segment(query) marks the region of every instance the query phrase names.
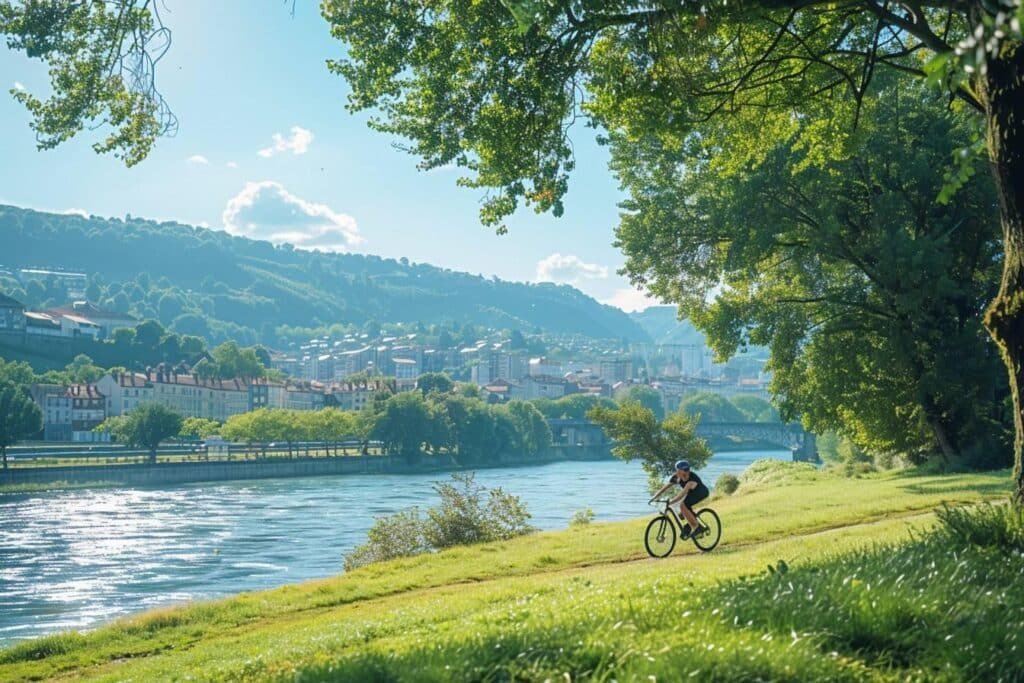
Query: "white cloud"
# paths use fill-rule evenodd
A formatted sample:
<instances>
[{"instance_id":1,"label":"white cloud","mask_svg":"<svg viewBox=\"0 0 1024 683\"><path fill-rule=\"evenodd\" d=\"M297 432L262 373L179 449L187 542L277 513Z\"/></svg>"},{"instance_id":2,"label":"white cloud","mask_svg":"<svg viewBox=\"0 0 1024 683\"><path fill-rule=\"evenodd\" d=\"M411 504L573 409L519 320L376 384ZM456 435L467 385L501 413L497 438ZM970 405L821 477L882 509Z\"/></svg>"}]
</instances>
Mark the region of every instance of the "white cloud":
<instances>
[{"instance_id":1,"label":"white cloud","mask_svg":"<svg viewBox=\"0 0 1024 683\"><path fill-rule=\"evenodd\" d=\"M269 241L275 244L290 243L301 249L319 249L327 251L348 251L355 245L365 242L353 217L335 211L326 205L310 202L296 196L274 181L247 182L240 193L228 201L222 216L225 229L230 234Z\"/></svg>"},{"instance_id":2,"label":"white cloud","mask_svg":"<svg viewBox=\"0 0 1024 683\"><path fill-rule=\"evenodd\" d=\"M540 282L550 282L575 284L585 280L605 279L610 275L607 267L585 262L575 255L563 255L559 253L553 253L537 263L536 272L536 280Z\"/></svg>"},{"instance_id":3,"label":"white cloud","mask_svg":"<svg viewBox=\"0 0 1024 683\"><path fill-rule=\"evenodd\" d=\"M296 155L303 154L307 151L314 138L313 133L309 130L294 125L290 130L292 134L290 138L285 137L279 133L275 133L272 138L273 144L269 147L259 150L258 155L265 158L271 157L278 153L287 152L289 151Z\"/></svg>"},{"instance_id":4,"label":"white cloud","mask_svg":"<svg viewBox=\"0 0 1024 683\"><path fill-rule=\"evenodd\" d=\"M202 165L209 165L208 159L202 155L197 154L190 156L186 161L191 164Z\"/></svg>"},{"instance_id":5,"label":"white cloud","mask_svg":"<svg viewBox=\"0 0 1024 683\"><path fill-rule=\"evenodd\" d=\"M238 164L233 161L229 161L225 164L227 168L236 169L238 168Z\"/></svg>"},{"instance_id":6,"label":"white cloud","mask_svg":"<svg viewBox=\"0 0 1024 683\"><path fill-rule=\"evenodd\" d=\"M624 288L615 290L612 296L601 301L602 303L616 307L628 312L640 311L652 306L659 305L659 302L653 298L648 293L632 288Z\"/></svg>"},{"instance_id":7,"label":"white cloud","mask_svg":"<svg viewBox=\"0 0 1024 683\"><path fill-rule=\"evenodd\" d=\"M68 208L60 212L66 215L77 215L86 218L90 218L90 213L84 209L78 208Z\"/></svg>"},{"instance_id":8,"label":"white cloud","mask_svg":"<svg viewBox=\"0 0 1024 683\"><path fill-rule=\"evenodd\" d=\"M22 91L26 90L25 86L20 82L16 80L13 84L13 88L16 90Z\"/></svg>"}]
</instances>

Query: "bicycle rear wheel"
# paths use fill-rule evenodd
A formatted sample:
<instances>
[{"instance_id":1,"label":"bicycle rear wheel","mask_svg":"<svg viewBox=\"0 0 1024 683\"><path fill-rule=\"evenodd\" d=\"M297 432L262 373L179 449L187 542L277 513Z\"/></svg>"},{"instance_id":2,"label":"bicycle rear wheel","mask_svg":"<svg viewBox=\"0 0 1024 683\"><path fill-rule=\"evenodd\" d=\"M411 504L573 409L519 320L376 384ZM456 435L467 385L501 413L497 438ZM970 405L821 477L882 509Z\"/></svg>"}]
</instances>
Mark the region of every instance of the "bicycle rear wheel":
<instances>
[{"instance_id":1,"label":"bicycle rear wheel","mask_svg":"<svg viewBox=\"0 0 1024 683\"><path fill-rule=\"evenodd\" d=\"M666 557L673 551L676 541L676 528L668 516L663 514L651 520L645 532L645 547L651 557L662 558Z\"/></svg>"},{"instance_id":2,"label":"bicycle rear wheel","mask_svg":"<svg viewBox=\"0 0 1024 683\"><path fill-rule=\"evenodd\" d=\"M701 551L708 552L715 548L720 541L722 530L720 519L715 511L709 508L705 508L695 513L704 530L697 534L691 536L694 543Z\"/></svg>"}]
</instances>

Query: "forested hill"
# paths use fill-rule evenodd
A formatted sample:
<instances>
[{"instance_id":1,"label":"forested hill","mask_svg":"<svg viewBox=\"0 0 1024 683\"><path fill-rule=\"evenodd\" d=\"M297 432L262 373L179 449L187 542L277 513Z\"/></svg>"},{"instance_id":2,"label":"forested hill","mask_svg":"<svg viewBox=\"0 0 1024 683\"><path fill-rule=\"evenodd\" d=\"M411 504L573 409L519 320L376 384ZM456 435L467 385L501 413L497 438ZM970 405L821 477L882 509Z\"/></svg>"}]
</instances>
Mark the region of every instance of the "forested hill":
<instances>
[{"instance_id":1,"label":"forested hill","mask_svg":"<svg viewBox=\"0 0 1024 683\"><path fill-rule=\"evenodd\" d=\"M692 323L685 319L680 321L677 316L677 308L673 306L651 306L644 310L630 314L631 319L643 328L656 344L690 344L705 345L704 335L693 327Z\"/></svg>"},{"instance_id":2,"label":"forested hill","mask_svg":"<svg viewBox=\"0 0 1024 683\"><path fill-rule=\"evenodd\" d=\"M215 339L228 337L270 341L279 326L312 327L371 321L439 323L447 321L530 331L541 328L549 332L647 340L647 333L621 310L602 304L568 285L514 283L369 255L309 252L171 222L160 223L134 218L119 219L47 213L0 205L0 265L10 269L30 267L72 269L90 274L90 297L109 307L143 317L153 317L179 332ZM21 290L7 277L0 288L27 297L29 305L40 305L43 292Z\"/></svg>"}]
</instances>

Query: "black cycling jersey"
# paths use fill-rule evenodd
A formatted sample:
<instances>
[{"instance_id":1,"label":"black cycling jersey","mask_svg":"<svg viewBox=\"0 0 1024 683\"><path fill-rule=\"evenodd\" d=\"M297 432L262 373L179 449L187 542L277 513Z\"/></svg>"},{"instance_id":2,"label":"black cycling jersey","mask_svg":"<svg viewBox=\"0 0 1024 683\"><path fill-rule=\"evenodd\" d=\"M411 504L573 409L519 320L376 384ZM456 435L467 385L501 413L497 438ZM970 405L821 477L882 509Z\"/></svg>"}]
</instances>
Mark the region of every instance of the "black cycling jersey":
<instances>
[{"instance_id":1,"label":"black cycling jersey","mask_svg":"<svg viewBox=\"0 0 1024 683\"><path fill-rule=\"evenodd\" d=\"M683 480L674 475L670 478L670 484L678 484L681 488L686 486L688 483L692 482L696 483L695 490L700 489L706 489L706 486L701 479L695 472L691 471L688 480Z\"/></svg>"}]
</instances>

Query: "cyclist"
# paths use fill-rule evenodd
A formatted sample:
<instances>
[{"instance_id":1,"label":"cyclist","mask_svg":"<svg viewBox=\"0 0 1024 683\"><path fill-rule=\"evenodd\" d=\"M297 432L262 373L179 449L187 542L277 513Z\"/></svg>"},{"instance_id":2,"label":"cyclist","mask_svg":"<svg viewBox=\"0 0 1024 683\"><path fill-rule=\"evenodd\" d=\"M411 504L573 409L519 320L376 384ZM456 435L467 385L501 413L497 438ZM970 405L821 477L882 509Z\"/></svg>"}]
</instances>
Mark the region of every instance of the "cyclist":
<instances>
[{"instance_id":1,"label":"cyclist","mask_svg":"<svg viewBox=\"0 0 1024 683\"><path fill-rule=\"evenodd\" d=\"M653 496L652 500L656 499L672 486L677 485L682 489L680 493L669 501L669 506L679 501L679 512L690 525L682 530L681 536L684 540L701 531L702 527L692 510L693 506L705 499L709 496L709 490L696 473L691 471L690 463L681 459L675 463L675 473L663 487Z\"/></svg>"}]
</instances>

